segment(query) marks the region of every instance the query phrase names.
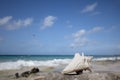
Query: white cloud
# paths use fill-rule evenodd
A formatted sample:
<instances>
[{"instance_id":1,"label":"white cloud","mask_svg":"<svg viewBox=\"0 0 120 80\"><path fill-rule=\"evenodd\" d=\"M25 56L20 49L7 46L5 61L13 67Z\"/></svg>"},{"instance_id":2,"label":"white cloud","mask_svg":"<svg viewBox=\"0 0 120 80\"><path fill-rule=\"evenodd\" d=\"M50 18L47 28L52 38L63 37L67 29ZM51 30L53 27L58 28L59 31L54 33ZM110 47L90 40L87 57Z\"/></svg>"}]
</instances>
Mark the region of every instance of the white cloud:
<instances>
[{"instance_id":1,"label":"white cloud","mask_svg":"<svg viewBox=\"0 0 120 80\"><path fill-rule=\"evenodd\" d=\"M26 27L32 24L33 20L32 18L28 18L21 20L22 19L14 20L13 21L12 16L9 16L2 18L0 22L1 26L3 26L8 30L14 30L22 27Z\"/></svg>"},{"instance_id":2,"label":"white cloud","mask_svg":"<svg viewBox=\"0 0 120 80\"><path fill-rule=\"evenodd\" d=\"M11 24L9 24L5 27L9 30L14 30L22 27L26 27L30 25L31 24L33 20L30 18L28 18L24 20L13 21Z\"/></svg>"},{"instance_id":3,"label":"white cloud","mask_svg":"<svg viewBox=\"0 0 120 80\"><path fill-rule=\"evenodd\" d=\"M70 44L70 47L76 48L77 47L81 47L87 45L87 44L89 40L88 39L84 37L83 38L79 37L81 38L75 38L73 42L73 43Z\"/></svg>"},{"instance_id":4,"label":"white cloud","mask_svg":"<svg viewBox=\"0 0 120 80\"><path fill-rule=\"evenodd\" d=\"M89 41L83 36L86 34L86 30L82 29L78 31L77 32L72 34L73 39L73 43L70 44L71 47L75 48L76 47L80 47L86 45L86 43Z\"/></svg>"},{"instance_id":5,"label":"white cloud","mask_svg":"<svg viewBox=\"0 0 120 80\"><path fill-rule=\"evenodd\" d=\"M81 12L82 13L90 12L94 11L98 4L96 3L98 2L91 4L86 6Z\"/></svg>"},{"instance_id":6,"label":"white cloud","mask_svg":"<svg viewBox=\"0 0 120 80\"><path fill-rule=\"evenodd\" d=\"M98 32L102 31L104 29L101 27L95 27L91 29L87 31L88 30L82 29L72 34L72 37L73 41L70 45L70 47L76 48L77 47L82 47L88 44L88 42L90 42L88 38L86 38L87 35Z\"/></svg>"},{"instance_id":7,"label":"white cloud","mask_svg":"<svg viewBox=\"0 0 120 80\"><path fill-rule=\"evenodd\" d=\"M88 31L88 33L91 33L98 32L104 29L102 28L104 27L94 27L94 28Z\"/></svg>"},{"instance_id":8,"label":"white cloud","mask_svg":"<svg viewBox=\"0 0 120 80\"><path fill-rule=\"evenodd\" d=\"M75 37L76 38L77 37L81 37L86 34L86 31L83 29L82 29L78 31L77 32L72 34L74 38Z\"/></svg>"},{"instance_id":9,"label":"white cloud","mask_svg":"<svg viewBox=\"0 0 120 80\"><path fill-rule=\"evenodd\" d=\"M53 26L54 22L55 24L56 17L52 16L48 16L44 18L43 24L41 28L42 30Z\"/></svg>"},{"instance_id":10,"label":"white cloud","mask_svg":"<svg viewBox=\"0 0 120 80\"><path fill-rule=\"evenodd\" d=\"M3 18L0 18L0 25L3 25L8 23L12 18L12 16L7 16Z\"/></svg>"},{"instance_id":11,"label":"white cloud","mask_svg":"<svg viewBox=\"0 0 120 80\"><path fill-rule=\"evenodd\" d=\"M33 20L32 18L28 18L24 20L23 23L24 26L28 26L31 25L31 24Z\"/></svg>"}]
</instances>

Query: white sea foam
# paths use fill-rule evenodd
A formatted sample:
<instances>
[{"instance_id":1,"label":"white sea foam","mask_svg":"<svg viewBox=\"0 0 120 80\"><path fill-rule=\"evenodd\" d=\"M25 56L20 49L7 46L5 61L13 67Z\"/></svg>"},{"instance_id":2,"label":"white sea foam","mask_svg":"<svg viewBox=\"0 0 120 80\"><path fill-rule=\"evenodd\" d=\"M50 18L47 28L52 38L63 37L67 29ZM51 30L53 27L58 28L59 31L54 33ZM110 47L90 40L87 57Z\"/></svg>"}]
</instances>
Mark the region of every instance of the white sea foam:
<instances>
[{"instance_id":1,"label":"white sea foam","mask_svg":"<svg viewBox=\"0 0 120 80\"><path fill-rule=\"evenodd\" d=\"M12 61L4 62L0 62L0 70L6 70L15 69L19 69L25 67L38 66L36 67L41 66L49 66L47 67L51 66L56 67L60 65L66 65L73 59L55 59L51 60L42 61L34 60L22 60ZM110 60L114 61L115 60L120 60L120 57L102 57L100 58L93 58L93 61L103 61Z\"/></svg>"},{"instance_id":2,"label":"white sea foam","mask_svg":"<svg viewBox=\"0 0 120 80\"><path fill-rule=\"evenodd\" d=\"M99 58L94 58L93 61L105 61L110 60L111 61L120 60L120 57L103 57Z\"/></svg>"},{"instance_id":3,"label":"white sea foam","mask_svg":"<svg viewBox=\"0 0 120 80\"><path fill-rule=\"evenodd\" d=\"M13 61L9 62L1 62L0 65L0 70L4 70L15 69L19 69L23 67L37 66L51 66L56 67L60 65L68 64L71 60L72 59L52 59L54 60L40 61L35 61L29 60L31 61L20 60L12 62Z\"/></svg>"}]
</instances>

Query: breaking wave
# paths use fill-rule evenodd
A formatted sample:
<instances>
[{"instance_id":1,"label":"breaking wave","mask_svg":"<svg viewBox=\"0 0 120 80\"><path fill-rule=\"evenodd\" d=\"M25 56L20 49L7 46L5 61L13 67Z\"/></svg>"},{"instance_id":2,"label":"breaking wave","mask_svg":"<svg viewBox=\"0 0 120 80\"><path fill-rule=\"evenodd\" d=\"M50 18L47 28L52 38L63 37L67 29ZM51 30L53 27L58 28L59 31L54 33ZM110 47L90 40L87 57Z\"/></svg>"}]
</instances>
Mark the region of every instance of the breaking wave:
<instances>
[{"instance_id":1,"label":"breaking wave","mask_svg":"<svg viewBox=\"0 0 120 80\"><path fill-rule=\"evenodd\" d=\"M56 67L60 65L66 65L73 59L55 59L51 60L45 60L47 61L41 60L20 60L14 61L0 62L0 70L5 70L16 69L20 69L24 67L29 67L34 66L38 67L39 66L45 66L52 67L50 66L55 67ZM120 60L120 57L102 57L100 58L93 58L93 61L103 61L110 60L115 61L116 60Z\"/></svg>"},{"instance_id":2,"label":"breaking wave","mask_svg":"<svg viewBox=\"0 0 120 80\"><path fill-rule=\"evenodd\" d=\"M0 62L0 70L4 70L15 69L19 69L23 67L27 67L36 66L49 66L47 67L51 66L56 67L60 65L68 64L71 60L72 59L55 59L51 60L43 61L39 61L35 60L37 61L33 60L35 61L29 60L30 61L22 60L13 61L5 62Z\"/></svg>"}]
</instances>

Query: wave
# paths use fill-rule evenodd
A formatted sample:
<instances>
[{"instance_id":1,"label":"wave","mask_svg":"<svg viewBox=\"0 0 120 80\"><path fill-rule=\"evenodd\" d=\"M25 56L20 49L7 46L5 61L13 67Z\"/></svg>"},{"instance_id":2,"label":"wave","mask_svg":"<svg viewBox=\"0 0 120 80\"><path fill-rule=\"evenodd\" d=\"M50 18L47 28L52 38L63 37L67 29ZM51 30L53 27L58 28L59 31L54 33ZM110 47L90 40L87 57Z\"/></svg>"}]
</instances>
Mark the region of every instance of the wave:
<instances>
[{"instance_id":1,"label":"wave","mask_svg":"<svg viewBox=\"0 0 120 80\"><path fill-rule=\"evenodd\" d=\"M56 67L60 65L68 64L71 60L72 59L55 59L51 60L43 61L39 61L35 60L37 61L33 60L35 61L29 60L30 61L23 60L19 60L12 62L13 61L5 62L1 62L0 65L0 70L6 70L15 69L19 69L25 67L38 66L49 66L47 67L51 66Z\"/></svg>"},{"instance_id":2,"label":"wave","mask_svg":"<svg viewBox=\"0 0 120 80\"><path fill-rule=\"evenodd\" d=\"M0 70L5 70L16 69L20 69L24 67L26 67L37 66L35 67L41 66L56 67L62 65L66 65L73 59L55 59L51 60L45 60L47 61L42 60L38 61L40 60L20 60L14 61L0 62ZM103 57L99 58L93 58L93 61L103 61L112 60L110 61L120 60L120 57Z\"/></svg>"},{"instance_id":3,"label":"wave","mask_svg":"<svg viewBox=\"0 0 120 80\"><path fill-rule=\"evenodd\" d=\"M120 57L103 57L99 58L94 58L93 61L111 61L120 60Z\"/></svg>"}]
</instances>

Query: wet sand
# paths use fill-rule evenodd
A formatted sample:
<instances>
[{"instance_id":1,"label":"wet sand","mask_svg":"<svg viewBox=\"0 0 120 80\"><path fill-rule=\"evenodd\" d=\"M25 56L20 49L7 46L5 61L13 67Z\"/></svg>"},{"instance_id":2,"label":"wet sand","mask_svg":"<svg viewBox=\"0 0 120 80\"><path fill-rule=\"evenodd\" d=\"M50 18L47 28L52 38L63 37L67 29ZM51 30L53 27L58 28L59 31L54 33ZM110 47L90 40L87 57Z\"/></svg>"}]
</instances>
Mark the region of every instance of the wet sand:
<instances>
[{"instance_id":1,"label":"wet sand","mask_svg":"<svg viewBox=\"0 0 120 80\"><path fill-rule=\"evenodd\" d=\"M92 64L92 71L91 73L87 71L84 71L82 74L78 75L77 75L74 73L67 75L65 75L61 74L61 72L66 65L62 65L57 67L38 67L40 70L40 72L33 74L32 74L28 77L27 78L25 77L15 78L15 73L19 72L18 73L20 74L25 71L28 71L32 69L34 67L21 68L23 69L15 70L1 70L0 73L0 80L120 80L120 61L98 61L100 62L93 61Z\"/></svg>"}]
</instances>

